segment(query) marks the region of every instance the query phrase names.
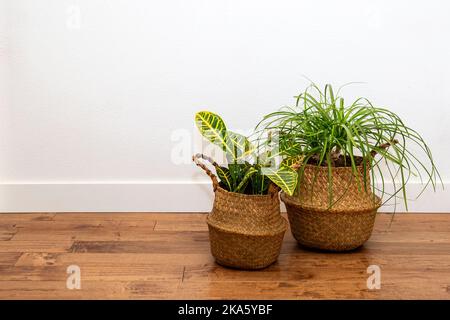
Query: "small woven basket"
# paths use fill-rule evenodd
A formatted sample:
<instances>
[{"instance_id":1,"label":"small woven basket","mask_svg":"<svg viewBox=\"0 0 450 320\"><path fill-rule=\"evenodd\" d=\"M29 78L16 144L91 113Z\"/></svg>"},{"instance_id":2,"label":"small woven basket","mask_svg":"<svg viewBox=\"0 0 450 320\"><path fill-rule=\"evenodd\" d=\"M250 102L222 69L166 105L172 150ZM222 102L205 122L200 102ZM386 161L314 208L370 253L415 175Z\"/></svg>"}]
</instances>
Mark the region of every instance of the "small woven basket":
<instances>
[{"instance_id":1,"label":"small woven basket","mask_svg":"<svg viewBox=\"0 0 450 320\"><path fill-rule=\"evenodd\" d=\"M217 263L228 267L243 269L259 269L264 268L275 262L279 256L285 232L287 228L287 221L280 215L280 205L277 188L269 188L269 195L248 195L229 192L220 187L216 177L206 166L197 160L201 159L211 160L203 155L197 155L192 158L212 179L215 196L212 212L207 217L212 255L215 257Z\"/></svg>"},{"instance_id":2,"label":"small woven basket","mask_svg":"<svg viewBox=\"0 0 450 320\"><path fill-rule=\"evenodd\" d=\"M356 176L349 167L336 167L332 169L332 194L331 201L332 205L330 208L330 199L328 173L328 167L319 167L312 165L306 165L297 193L293 197L282 193L281 198L286 206L292 233L295 239L303 246L318 249L333 251L345 251L354 249L362 245L370 238L374 224L377 210L381 204L381 199L371 192L369 170L368 166L365 167L366 172L364 184L364 169L363 165L358 166L358 175Z\"/></svg>"}]
</instances>

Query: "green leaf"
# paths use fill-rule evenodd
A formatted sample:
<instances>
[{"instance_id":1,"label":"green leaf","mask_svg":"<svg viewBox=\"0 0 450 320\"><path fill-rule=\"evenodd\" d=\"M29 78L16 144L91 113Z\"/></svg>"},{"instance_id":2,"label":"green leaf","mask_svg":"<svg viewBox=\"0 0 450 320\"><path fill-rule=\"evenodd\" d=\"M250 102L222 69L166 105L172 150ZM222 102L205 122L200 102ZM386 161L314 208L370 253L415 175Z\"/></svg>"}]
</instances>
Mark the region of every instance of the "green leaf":
<instances>
[{"instance_id":1,"label":"green leaf","mask_svg":"<svg viewBox=\"0 0 450 320\"><path fill-rule=\"evenodd\" d=\"M283 143L283 140L281 140L280 143L280 153L286 155L297 155L301 154L301 147L299 143L291 142L287 143Z\"/></svg>"},{"instance_id":2,"label":"green leaf","mask_svg":"<svg viewBox=\"0 0 450 320\"><path fill-rule=\"evenodd\" d=\"M228 166L229 171L231 179L231 184L232 186L231 191L234 191L237 187L240 182L243 178L245 174L249 167L247 164L243 163L230 163Z\"/></svg>"},{"instance_id":3,"label":"green leaf","mask_svg":"<svg viewBox=\"0 0 450 320\"><path fill-rule=\"evenodd\" d=\"M251 179L253 194L262 194L260 195L267 194L267 193L270 181L267 177L260 174L259 170L258 173L254 174Z\"/></svg>"},{"instance_id":4,"label":"green leaf","mask_svg":"<svg viewBox=\"0 0 450 320\"><path fill-rule=\"evenodd\" d=\"M310 164L328 168L329 199L333 198L331 192L333 183L332 172L334 166L344 166L349 168L355 176L359 175L359 166L363 165L363 185L358 178L358 189L362 192L368 189L365 168L369 168L373 192L379 189L375 186L380 182L381 197L388 195L386 202L393 198L394 210L398 200L402 199L407 209L406 186L411 177L419 176L424 185L418 196L430 184L434 190L439 180L442 185L442 180L432 156L430 149L418 132L406 125L398 115L383 107L374 106L369 100L363 97L358 98L349 105L345 105L344 98L339 95L339 90L335 93L330 85L326 85L323 91L313 82L304 92L297 96L295 106L291 107L285 107L279 111L270 113L258 124L257 128L270 131L275 130L279 133L279 148L283 157L288 159L293 156L300 155L304 156L303 164L311 160ZM397 180L401 183L397 189L395 182L393 193L388 193L385 188L385 183ZM391 145L387 150L384 146L388 141ZM298 173L301 179L303 172L301 167ZM374 155L384 160L375 160ZM284 161L287 165L290 160Z\"/></svg>"},{"instance_id":5,"label":"green leaf","mask_svg":"<svg viewBox=\"0 0 450 320\"><path fill-rule=\"evenodd\" d=\"M283 166L277 170L267 167L261 169L262 174L266 176L274 183L282 189L283 191L292 196L296 188L297 184L297 171L287 166Z\"/></svg>"},{"instance_id":6,"label":"green leaf","mask_svg":"<svg viewBox=\"0 0 450 320\"><path fill-rule=\"evenodd\" d=\"M285 158L281 163L281 166L285 166L290 167L295 164L301 164L303 160L303 157L297 155L297 156Z\"/></svg>"},{"instance_id":7,"label":"green leaf","mask_svg":"<svg viewBox=\"0 0 450 320\"><path fill-rule=\"evenodd\" d=\"M254 152L255 148L250 142L247 137L237 133L231 131L227 131L226 138L225 137L226 142L233 151L233 153L228 161L243 161L246 157L250 155Z\"/></svg>"},{"instance_id":8,"label":"green leaf","mask_svg":"<svg viewBox=\"0 0 450 320\"><path fill-rule=\"evenodd\" d=\"M232 155L234 154L233 149L230 148L229 143L226 142L227 130L224 122L220 116L214 113L206 111L202 111L195 114L195 121L196 125L203 137L204 137L212 143L218 145L224 151Z\"/></svg>"},{"instance_id":9,"label":"green leaf","mask_svg":"<svg viewBox=\"0 0 450 320\"><path fill-rule=\"evenodd\" d=\"M239 193L244 191L251 177L257 172L259 171L254 168L255 167L249 167L239 184L234 191Z\"/></svg>"},{"instance_id":10,"label":"green leaf","mask_svg":"<svg viewBox=\"0 0 450 320\"><path fill-rule=\"evenodd\" d=\"M195 118L196 125L203 137L212 143L219 146L225 153L228 163L234 163L240 161L249 155L254 151L254 147L245 136L231 131L227 131L226 125L220 116L214 113L207 111L203 111L196 113Z\"/></svg>"},{"instance_id":11,"label":"green leaf","mask_svg":"<svg viewBox=\"0 0 450 320\"><path fill-rule=\"evenodd\" d=\"M218 166L215 167L217 175L224 186L226 190L230 191L232 190L232 186L231 175L228 168Z\"/></svg>"}]
</instances>

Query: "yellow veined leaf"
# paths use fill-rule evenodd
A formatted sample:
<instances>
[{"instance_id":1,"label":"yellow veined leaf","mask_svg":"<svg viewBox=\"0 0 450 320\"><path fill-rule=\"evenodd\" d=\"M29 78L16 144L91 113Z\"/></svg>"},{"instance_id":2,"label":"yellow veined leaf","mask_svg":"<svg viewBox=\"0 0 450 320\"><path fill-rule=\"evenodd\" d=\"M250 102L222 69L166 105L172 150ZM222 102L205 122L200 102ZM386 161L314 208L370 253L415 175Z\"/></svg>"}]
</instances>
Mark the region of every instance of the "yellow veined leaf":
<instances>
[{"instance_id":1,"label":"yellow veined leaf","mask_svg":"<svg viewBox=\"0 0 450 320\"><path fill-rule=\"evenodd\" d=\"M261 168L261 173L266 176L274 183L278 186L285 192L289 195L293 195L295 191L297 184L297 179L298 175L296 170L286 166L283 166L278 169L276 169L269 167L265 167Z\"/></svg>"},{"instance_id":2,"label":"yellow veined leaf","mask_svg":"<svg viewBox=\"0 0 450 320\"><path fill-rule=\"evenodd\" d=\"M222 183L228 191L232 191L232 187L231 176L228 168L217 166L215 167L217 175Z\"/></svg>"},{"instance_id":3,"label":"yellow veined leaf","mask_svg":"<svg viewBox=\"0 0 450 320\"><path fill-rule=\"evenodd\" d=\"M221 117L214 113L207 111L202 111L195 114L195 121L196 125L203 137L204 137L212 143L218 145L221 149L227 153L234 154L233 149L230 148L229 143L226 142L227 130L225 124Z\"/></svg>"},{"instance_id":4,"label":"yellow veined leaf","mask_svg":"<svg viewBox=\"0 0 450 320\"><path fill-rule=\"evenodd\" d=\"M208 111L200 111L195 116L195 122L201 134L209 141L219 146L226 154L227 159L229 163L233 163L245 158L251 154L255 148L245 136L231 131L227 131L225 123L219 115Z\"/></svg>"},{"instance_id":5,"label":"yellow veined leaf","mask_svg":"<svg viewBox=\"0 0 450 320\"><path fill-rule=\"evenodd\" d=\"M248 140L248 138L240 134L231 131L227 131L226 140L230 147L233 151L232 160L244 160L252 154L256 149L254 145Z\"/></svg>"},{"instance_id":6,"label":"yellow veined leaf","mask_svg":"<svg viewBox=\"0 0 450 320\"><path fill-rule=\"evenodd\" d=\"M300 155L298 156L285 158L281 163L281 166L286 166L295 169L294 166L296 166L300 167L303 161L304 157Z\"/></svg>"}]
</instances>

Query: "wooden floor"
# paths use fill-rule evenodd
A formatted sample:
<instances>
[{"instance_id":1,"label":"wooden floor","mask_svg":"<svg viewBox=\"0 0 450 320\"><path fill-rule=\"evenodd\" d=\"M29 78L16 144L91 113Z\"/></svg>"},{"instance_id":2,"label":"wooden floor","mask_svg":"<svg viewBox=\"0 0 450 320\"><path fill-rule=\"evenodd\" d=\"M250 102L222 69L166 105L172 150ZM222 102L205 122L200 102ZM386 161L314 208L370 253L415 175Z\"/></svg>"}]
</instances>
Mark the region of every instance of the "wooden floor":
<instances>
[{"instance_id":1,"label":"wooden floor","mask_svg":"<svg viewBox=\"0 0 450 320\"><path fill-rule=\"evenodd\" d=\"M205 214L131 213L62 213L58 214L0 214L0 298L5 299L79 299L221 299L312 299L331 298L410 299L414 298L435 299L450 299L450 214L397 214L390 228L389 223L392 216L380 214L377 218L376 228L372 237L365 246L351 253L339 254L307 251L298 247L288 230L286 234L281 255L277 263L262 271L241 271L226 269L215 264L210 254ZM74 264L81 268L81 290L66 289L67 267ZM381 290L369 290L366 283L368 276L367 269L368 265L379 265L381 269Z\"/></svg>"}]
</instances>

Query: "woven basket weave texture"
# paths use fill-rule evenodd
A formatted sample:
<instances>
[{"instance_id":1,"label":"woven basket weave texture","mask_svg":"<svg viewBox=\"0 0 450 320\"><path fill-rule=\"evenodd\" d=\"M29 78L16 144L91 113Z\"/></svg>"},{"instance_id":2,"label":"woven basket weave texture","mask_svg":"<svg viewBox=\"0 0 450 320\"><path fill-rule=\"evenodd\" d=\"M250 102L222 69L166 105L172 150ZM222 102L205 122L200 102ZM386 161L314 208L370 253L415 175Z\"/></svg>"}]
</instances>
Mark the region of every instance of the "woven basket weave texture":
<instances>
[{"instance_id":1,"label":"woven basket weave texture","mask_svg":"<svg viewBox=\"0 0 450 320\"><path fill-rule=\"evenodd\" d=\"M247 195L229 192L219 187L215 190L215 198L212 211L207 219L209 229L212 254L218 263L226 266L243 269L258 269L266 267L276 261L280 252L284 235L287 228L287 222L280 214L280 205L277 192L267 195Z\"/></svg>"},{"instance_id":2,"label":"woven basket weave texture","mask_svg":"<svg viewBox=\"0 0 450 320\"><path fill-rule=\"evenodd\" d=\"M332 204L330 208L330 199L328 173L328 168L306 165L297 193L293 197L282 193L281 197L286 206L292 233L294 237L301 245L312 248L334 251L343 251L355 249L360 246L369 239L373 229L377 210L380 206L381 200L371 192L369 167L358 166L358 174L356 178L350 167L337 167L332 170ZM365 169L367 175L363 175Z\"/></svg>"},{"instance_id":3,"label":"woven basket weave texture","mask_svg":"<svg viewBox=\"0 0 450 320\"><path fill-rule=\"evenodd\" d=\"M211 252L219 264L230 267L242 269L260 269L268 266L277 260L280 253L284 235L287 228L287 221L280 215L280 204L278 194L278 189L270 185L268 195L248 195L229 192L220 187L217 177L201 160L205 160L215 167L217 163L210 158L202 154L197 154L192 158L196 165L203 169L212 181L215 198L212 211L207 218L210 238Z\"/></svg>"}]
</instances>

